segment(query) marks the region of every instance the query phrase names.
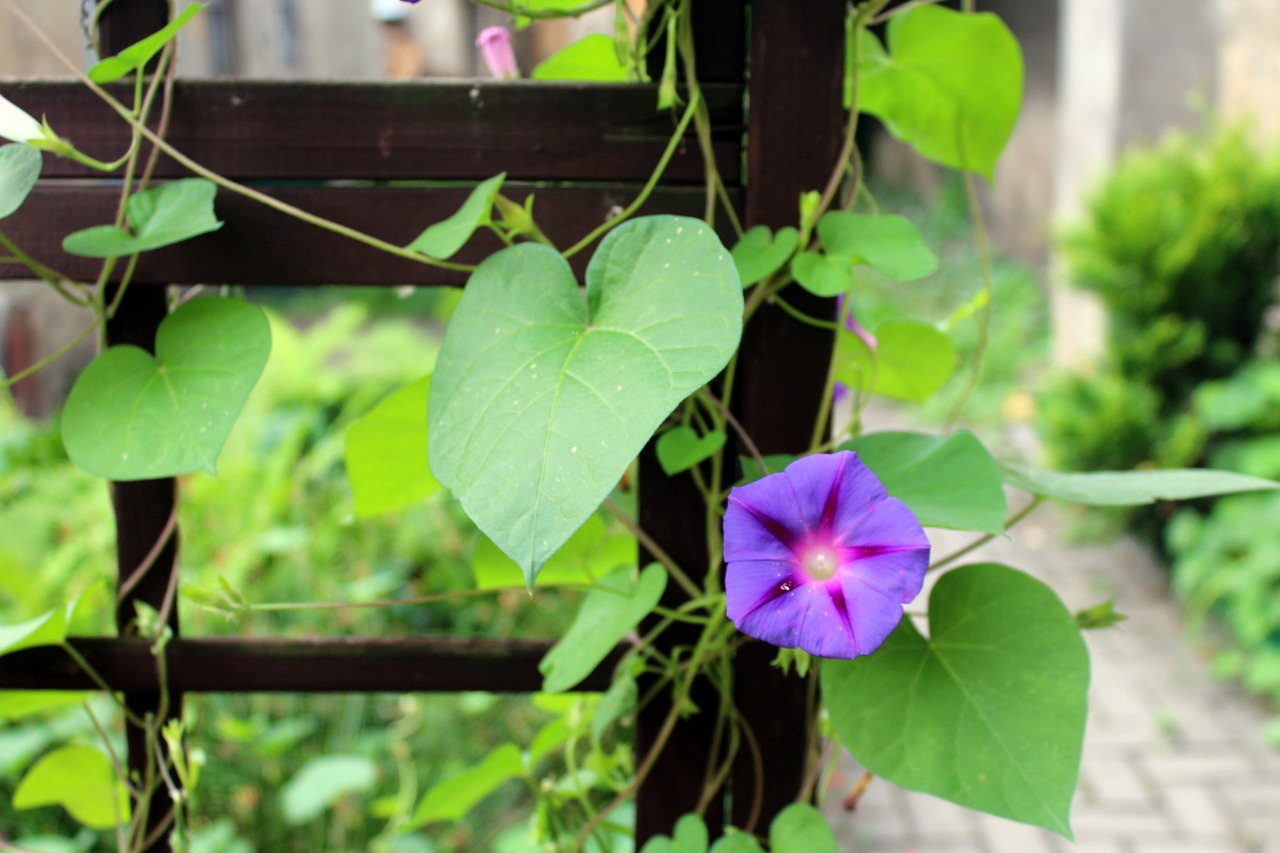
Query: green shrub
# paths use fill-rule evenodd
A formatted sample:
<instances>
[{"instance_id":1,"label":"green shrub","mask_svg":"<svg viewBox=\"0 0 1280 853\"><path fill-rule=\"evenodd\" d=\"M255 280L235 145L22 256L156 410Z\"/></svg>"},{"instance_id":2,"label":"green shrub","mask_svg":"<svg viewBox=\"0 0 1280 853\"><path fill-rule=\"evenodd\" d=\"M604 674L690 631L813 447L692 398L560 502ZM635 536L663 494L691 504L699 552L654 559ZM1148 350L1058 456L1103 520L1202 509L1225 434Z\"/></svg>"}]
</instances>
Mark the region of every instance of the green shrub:
<instances>
[{"instance_id":1,"label":"green shrub","mask_svg":"<svg viewBox=\"0 0 1280 853\"><path fill-rule=\"evenodd\" d=\"M1109 318L1106 354L1094 375L1051 379L1041 397L1038 421L1051 465L1071 470L1187 467L1203 463L1228 442L1242 417L1280 398L1280 387L1257 399L1241 399L1271 386L1232 390L1214 385L1249 367L1260 351L1270 348L1265 320L1280 272L1280 152L1260 153L1244 127L1215 127L1200 135L1174 133L1153 148L1130 150L1092 196L1083 221L1067 232L1061 245L1072 283L1099 295ZM1130 523L1161 544L1168 508L1125 514ZM1280 385L1280 374L1258 378Z\"/></svg>"},{"instance_id":2,"label":"green shrub","mask_svg":"<svg viewBox=\"0 0 1280 853\"><path fill-rule=\"evenodd\" d=\"M1203 135L1171 134L1154 148L1127 152L1090 201L1084 222L1067 233L1061 246L1074 284L1101 296L1110 318L1109 355L1122 374L1152 384L1167 405L1178 406L1201 381L1229 375L1251 358L1263 328L1264 309L1273 302L1280 250L1280 156L1260 154L1244 127L1216 128Z\"/></svg>"},{"instance_id":3,"label":"green shrub","mask_svg":"<svg viewBox=\"0 0 1280 853\"><path fill-rule=\"evenodd\" d=\"M541 594L538 607L518 606L529 599L524 590L410 606L249 612L236 621L201 604L217 600L224 580L254 602L364 602L431 595L473 586L469 558L477 532L444 493L397 512L356 520L343 461L345 427L398 387L432 370L437 340L423 319L394 316L374 324L362 305L344 304L308 318L302 330L272 315L273 356L220 456L218 477L197 473L180 479L182 623L186 635L387 636L496 633L548 637L563 631L577 593ZM491 695L209 695L188 696L189 745L206 757L191 816L198 842L192 850L274 853L492 849L492 837L523 814L512 808L522 791L513 784L486 803L472 820L426 835L421 832L373 843L390 816L391 803L471 765L502 741L529 742L552 715L523 698ZM73 634L113 632L114 530L107 484L75 468L64 453L56 426L24 423L0 397L0 624L34 616L87 589ZM74 836L77 825L54 807L15 812L10 805L16 782L41 753L70 739L92 742L97 735L85 711L75 706L0 722L0 828ZM371 784L324 800L320 814L291 815L284 798L309 765L333 756L373 771ZM86 831L84 850L114 850L114 838ZM112 732L121 730L110 702L100 701L95 711Z\"/></svg>"},{"instance_id":4,"label":"green shrub","mask_svg":"<svg viewBox=\"0 0 1280 853\"><path fill-rule=\"evenodd\" d=\"M1040 422L1051 464L1068 469L1209 466L1272 478L1280 477L1280 365L1273 361L1276 344L1266 322L1280 272L1280 153L1260 153L1243 128L1215 128L1202 135L1174 134L1151 150L1129 152L1091 200L1085 220L1065 237L1063 248L1072 282L1101 296L1110 319L1106 355L1096 375L1058 377L1041 397ZM1227 629L1227 649L1219 653L1220 669L1240 677L1248 688L1280 700L1280 498L1274 494L1249 494L1182 506L1162 505L1125 514L1127 525L1167 551L1175 587L1198 630L1216 622Z\"/></svg>"}]
</instances>

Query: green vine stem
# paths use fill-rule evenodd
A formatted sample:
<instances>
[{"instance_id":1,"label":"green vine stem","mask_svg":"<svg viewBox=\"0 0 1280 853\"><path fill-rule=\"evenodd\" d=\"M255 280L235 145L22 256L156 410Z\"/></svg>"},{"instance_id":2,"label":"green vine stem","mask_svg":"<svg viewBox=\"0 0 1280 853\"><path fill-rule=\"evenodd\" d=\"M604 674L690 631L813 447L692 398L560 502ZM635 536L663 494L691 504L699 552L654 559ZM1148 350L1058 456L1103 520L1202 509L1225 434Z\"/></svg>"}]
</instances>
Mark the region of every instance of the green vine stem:
<instances>
[{"instance_id":1,"label":"green vine stem","mask_svg":"<svg viewBox=\"0 0 1280 853\"><path fill-rule=\"evenodd\" d=\"M0 246L10 253L10 258L0 258L0 263L17 263L25 267L48 284L64 298L73 304L83 307L88 307L93 303L91 298L87 293L73 294L68 288L73 287L83 290L83 286L49 267L33 259L4 234L0 232Z\"/></svg>"},{"instance_id":2,"label":"green vine stem","mask_svg":"<svg viewBox=\"0 0 1280 853\"><path fill-rule=\"evenodd\" d=\"M977 193L973 172L965 171L963 177L967 204L975 233L975 239L979 252L982 283L981 291L985 296L978 320L978 337L972 357L972 365L962 392L948 417L947 428L952 428L960 417L978 382L990 335L990 325L994 310L993 275L989 238Z\"/></svg>"},{"instance_id":3,"label":"green vine stem","mask_svg":"<svg viewBox=\"0 0 1280 853\"><path fill-rule=\"evenodd\" d=\"M701 97L699 93L694 93L668 144L652 174L635 199L622 212L599 226L561 254L567 259L584 249L597 239L625 221L641 207L655 188L671 159L680 146L687 128L694 116Z\"/></svg>"},{"instance_id":4,"label":"green vine stem","mask_svg":"<svg viewBox=\"0 0 1280 853\"><path fill-rule=\"evenodd\" d=\"M927 569L931 572L937 570L956 561L993 540L997 534L986 534L973 541L931 564ZM1004 524L1006 530L1010 529L1022 521L1035 511L1047 499L1037 494L1025 507L1011 515Z\"/></svg>"},{"instance_id":5,"label":"green vine stem","mask_svg":"<svg viewBox=\"0 0 1280 853\"><path fill-rule=\"evenodd\" d=\"M72 339L47 356L42 358L33 364L13 375L5 378L0 384L0 390L8 389L18 382L32 375L68 353L88 337L103 324L100 319L96 319Z\"/></svg>"}]
</instances>

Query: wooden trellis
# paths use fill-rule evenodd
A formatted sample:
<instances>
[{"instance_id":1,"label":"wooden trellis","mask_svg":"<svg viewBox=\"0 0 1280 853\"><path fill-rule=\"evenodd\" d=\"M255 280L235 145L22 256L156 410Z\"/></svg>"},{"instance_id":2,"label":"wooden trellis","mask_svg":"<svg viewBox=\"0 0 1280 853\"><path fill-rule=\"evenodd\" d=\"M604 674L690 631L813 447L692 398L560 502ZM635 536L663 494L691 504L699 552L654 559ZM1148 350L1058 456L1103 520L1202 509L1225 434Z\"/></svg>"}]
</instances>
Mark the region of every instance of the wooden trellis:
<instances>
[{"instance_id":1,"label":"wooden trellis","mask_svg":"<svg viewBox=\"0 0 1280 853\"><path fill-rule=\"evenodd\" d=\"M536 181L539 222L551 240L565 246L631 199L653 169L672 129L672 116L654 111L654 86L471 82L345 83L178 82L168 138L196 161L283 200L401 245L455 209L471 184L505 170L509 188ZM747 224L794 225L800 192L823 186L838 156L842 127L844 0L695 0L697 67L711 111L718 168ZM551 642L488 638L330 639L195 638L182 636L175 607L167 659L169 713L179 713L183 694L193 692L534 691L541 685L537 663ZM461 284L462 278L377 252L223 191L216 199L222 230L142 257L107 338L150 350L166 308L163 285L205 283L284 286ZM161 697L155 662L143 638L126 636L135 599L159 607L177 577L174 479L112 484L121 583L150 558L149 571L118 603L119 637L73 639L75 647L138 712L156 709ZM830 352L831 336L767 307L753 319L744 338L733 409L764 453L798 452L806 447ZM756 774L744 755L706 814L709 825L744 824L756 810L764 823L797 796L804 766L807 687L770 667L773 649L750 643L738 657L735 687L739 706L756 735L767 771L759 802ZM23 208L6 222L6 232L32 256L74 276L94 278L97 264L61 252L60 238L72 230L112 220L119 192L109 181L68 161L46 158L44 177ZM637 839L664 832L699 802L714 720L707 713L682 720L637 799ZM0 90L90 154L112 157L127 146L127 128L93 94L74 82L4 81ZM667 478L647 449L639 467L639 521L661 546L685 567L707 565L700 498L689 477ZM0 657L0 689L93 689L93 684L60 649L45 646ZM641 212L701 215L703 166L696 141L690 138ZM101 17L102 50L110 55L164 25L168 0L114 0ZM653 706L638 720L636 754L644 755L668 710ZM459 190L377 185L377 181L460 181ZM128 732L131 767L147 758L138 731ZM604 689L611 660L585 681L580 689ZM161 158L158 180L187 174L177 163ZM477 241L462 260L475 261L497 246ZM149 813L158 822L170 806L162 790ZM819 313L818 300L796 293L799 306ZM0 278L20 274L6 265Z\"/></svg>"}]
</instances>

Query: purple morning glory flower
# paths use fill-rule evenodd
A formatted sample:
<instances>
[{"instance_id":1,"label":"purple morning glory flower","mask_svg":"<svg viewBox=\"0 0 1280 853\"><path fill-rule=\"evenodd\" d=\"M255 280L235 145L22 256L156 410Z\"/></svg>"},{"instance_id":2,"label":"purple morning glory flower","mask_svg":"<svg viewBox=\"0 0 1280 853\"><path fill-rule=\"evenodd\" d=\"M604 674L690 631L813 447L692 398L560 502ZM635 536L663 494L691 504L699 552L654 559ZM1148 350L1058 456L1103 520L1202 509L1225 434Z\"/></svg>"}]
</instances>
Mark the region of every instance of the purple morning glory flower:
<instances>
[{"instance_id":1,"label":"purple morning glory flower","mask_svg":"<svg viewBox=\"0 0 1280 853\"><path fill-rule=\"evenodd\" d=\"M852 658L877 649L900 622L904 606L920 592L929 560L930 544L914 514L901 501L890 497L877 477L850 451L801 458L782 471L731 491L724 520L727 615L742 632L780 647L799 648L821 657Z\"/></svg>"}]
</instances>

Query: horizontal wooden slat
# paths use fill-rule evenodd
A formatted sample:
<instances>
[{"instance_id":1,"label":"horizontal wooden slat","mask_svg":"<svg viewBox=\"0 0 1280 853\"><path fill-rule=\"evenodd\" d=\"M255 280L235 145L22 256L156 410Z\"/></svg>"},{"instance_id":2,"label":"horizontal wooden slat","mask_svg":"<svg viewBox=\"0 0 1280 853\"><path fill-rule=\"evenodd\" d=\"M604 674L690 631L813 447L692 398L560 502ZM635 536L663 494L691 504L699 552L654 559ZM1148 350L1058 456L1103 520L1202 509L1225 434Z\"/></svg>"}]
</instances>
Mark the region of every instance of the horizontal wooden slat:
<instances>
[{"instance_id":1,"label":"horizontal wooden slat","mask_svg":"<svg viewBox=\"0 0 1280 853\"><path fill-rule=\"evenodd\" d=\"M466 276L398 258L278 212L252 200L220 190L215 202L216 213L226 223L220 230L168 248L145 253L138 263L134 281L143 284L231 284L283 286L335 284L414 285L461 284ZM397 245L407 245L428 225L454 213L470 190L393 187L274 187L271 196ZM99 262L62 253L61 238L75 230L113 221L119 190L99 184L76 185L59 181L37 187L20 210L4 221L4 233L37 260L79 281L96 278ZM534 215L549 238L563 249L569 247L607 218L611 209L631 203L639 190L636 186L538 187L506 185L503 194L521 202L529 192L535 193ZM705 197L700 188L657 188L640 213L673 213L701 217ZM483 231L453 260L474 264L502 246L492 234ZM0 279L29 277L20 266L0 264ZM580 275L590 254L588 250L572 259Z\"/></svg>"},{"instance_id":2,"label":"horizontal wooden slat","mask_svg":"<svg viewBox=\"0 0 1280 853\"><path fill-rule=\"evenodd\" d=\"M396 638L174 638L166 648L168 687L175 692L240 692L318 693L339 692L449 692L475 690L515 693L540 691L543 678L536 667L552 641L440 637ZM140 638L74 638L69 642L113 689L129 692L153 692L159 689L156 661L147 642ZM97 686L61 647L47 646L27 649L0 657L0 689L37 690L93 690ZM621 652L620 648L575 689L606 690Z\"/></svg>"},{"instance_id":3,"label":"horizontal wooden slat","mask_svg":"<svg viewBox=\"0 0 1280 853\"><path fill-rule=\"evenodd\" d=\"M191 81L177 84L167 139L188 156L223 175L237 179L370 179L479 180L505 170L512 179L637 181L647 179L672 133L675 115L657 111L655 87L635 84L594 85L480 81L439 83L435 82L325 83L242 81ZM58 133L95 157L111 160L127 150L129 127L94 94L74 82L0 81L0 93L36 116L45 115ZM708 84L704 88L715 132L718 166L727 183L739 181L743 88L732 84ZM665 179L669 182L697 183L703 176L702 157L692 137L673 159ZM74 177L94 174L71 161L47 157L45 176ZM185 175L185 170L166 158L160 165L159 176ZM122 97L132 97L118 87L111 89Z\"/></svg>"}]
</instances>

